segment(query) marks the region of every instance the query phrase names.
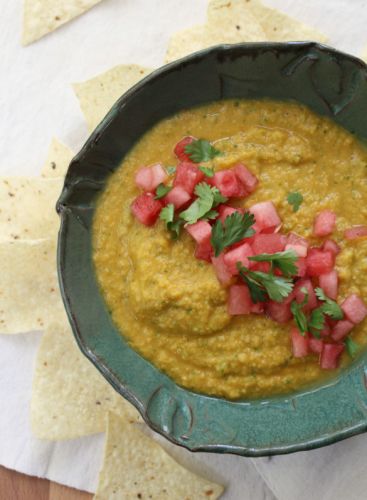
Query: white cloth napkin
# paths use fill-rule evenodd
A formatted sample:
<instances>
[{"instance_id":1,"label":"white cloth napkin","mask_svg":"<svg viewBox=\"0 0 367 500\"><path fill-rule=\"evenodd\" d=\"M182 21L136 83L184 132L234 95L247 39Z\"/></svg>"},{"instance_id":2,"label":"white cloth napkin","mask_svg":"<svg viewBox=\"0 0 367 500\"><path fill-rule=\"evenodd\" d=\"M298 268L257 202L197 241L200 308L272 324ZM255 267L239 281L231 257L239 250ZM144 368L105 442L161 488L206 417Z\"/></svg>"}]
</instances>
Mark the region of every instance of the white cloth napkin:
<instances>
[{"instance_id":1,"label":"white cloth napkin","mask_svg":"<svg viewBox=\"0 0 367 500\"><path fill-rule=\"evenodd\" d=\"M45 158L50 139L54 135L77 150L87 137L87 129L70 86L71 82L85 80L117 64L133 62L152 67L160 66L168 39L174 31L204 22L207 0L105 0L80 18L27 48L20 46L21 0L1 1L0 30L0 175L34 175L38 173ZM279 500L341 500L345 498L360 500L367 498L367 475L363 460L367 453L367 436L358 436L341 443L319 450L278 457L253 460L239 457L188 453L167 443L163 443L177 459L191 468L227 485L224 500L274 500L273 492ZM40 333L0 338L0 464L26 473L48 478L73 487L94 491L101 461L104 436L99 435L61 443L42 442L31 436L28 420L32 370ZM307 0L264 0L269 4L319 29L330 37L330 43L340 49L357 54L366 44L367 0Z\"/></svg>"}]
</instances>

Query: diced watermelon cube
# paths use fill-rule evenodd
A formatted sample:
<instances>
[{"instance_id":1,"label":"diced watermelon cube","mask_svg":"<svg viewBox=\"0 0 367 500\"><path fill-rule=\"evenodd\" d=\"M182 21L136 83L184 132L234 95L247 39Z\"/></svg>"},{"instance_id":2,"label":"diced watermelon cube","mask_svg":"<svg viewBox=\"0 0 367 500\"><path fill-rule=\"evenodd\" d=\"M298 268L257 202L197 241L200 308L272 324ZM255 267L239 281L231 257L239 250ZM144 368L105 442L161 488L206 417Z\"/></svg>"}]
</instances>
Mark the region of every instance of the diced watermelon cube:
<instances>
[{"instance_id":1,"label":"diced watermelon cube","mask_svg":"<svg viewBox=\"0 0 367 500\"><path fill-rule=\"evenodd\" d=\"M199 221L193 224L187 224L185 227L186 231L194 238L197 243L202 243L206 242L210 240L211 236L212 229L210 225L207 221Z\"/></svg>"},{"instance_id":2,"label":"diced watermelon cube","mask_svg":"<svg viewBox=\"0 0 367 500\"><path fill-rule=\"evenodd\" d=\"M319 237L326 236L330 234L334 231L336 222L336 215L333 211L329 210L322 210L315 218L314 223L313 234Z\"/></svg>"},{"instance_id":3,"label":"diced watermelon cube","mask_svg":"<svg viewBox=\"0 0 367 500\"><path fill-rule=\"evenodd\" d=\"M344 235L346 239L352 240L367 236L367 226L359 225L360 226L355 226L344 231Z\"/></svg>"},{"instance_id":4,"label":"diced watermelon cube","mask_svg":"<svg viewBox=\"0 0 367 500\"><path fill-rule=\"evenodd\" d=\"M228 310L228 314L233 315L237 315L250 314L253 304L248 287L244 284L239 285L232 285L229 289L228 301L227 306Z\"/></svg>"},{"instance_id":5,"label":"diced watermelon cube","mask_svg":"<svg viewBox=\"0 0 367 500\"><path fill-rule=\"evenodd\" d=\"M255 255L259 254L266 253L270 254L283 251L285 247L285 240L286 240L285 236L277 233L271 234L256 234L253 239L252 248Z\"/></svg>"},{"instance_id":6,"label":"diced watermelon cube","mask_svg":"<svg viewBox=\"0 0 367 500\"><path fill-rule=\"evenodd\" d=\"M161 164L156 164L149 167L143 167L138 170L135 175L135 181L136 185L146 191L154 191L158 185L164 182L168 177L166 172Z\"/></svg>"},{"instance_id":7,"label":"diced watermelon cube","mask_svg":"<svg viewBox=\"0 0 367 500\"><path fill-rule=\"evenodd\" d=\"M308 300L303 309L306 312L310 311L317 307L317 298L314 290L313 285L310 279L301 279L297 281L294 287L294 292L295 300L299 303L303 302L305 295L301 288L307 289L308 296Z\"/></svg>"},{"instance_id":8,"label":"diced watermelon cube","mask_svg":"<svg viewBox=\"0 0 367 500\"><path fill-rule=\"evenodd\" d=\"M250 261L250 269L253 271L259 271L265 273L269 273L271 269L271 264L268 262L260 262Z\"/></svg>"},{"instance_id":9,"label":"diced watermelon cube","mask_svg":"<svg viewBox=\"0 0 367 500\"><path fill-rule=\"evenodd\" d=\"M257 231L263 231L267 229L273 229L277 227L281 224L281 220L278 214L274 205L271 201L265 201L252 205L249 210L255 217L256 223L253 228Z\"/></svg>"},{"instance_id":10,"label":"diced watermelon cube","mask_svg":"<svg viewBox=\"0 0 367 500\"><path fill-rule=\"evenodd\" d=\"M288 297L286 300L280 303L271 300L266 303L266 311L268 316L274 321L278 323L285 323L289 321L292 317L292 315L290 307L291 301L287 301Z\"/></svg>"},{"instance_id":11,"label":"diced watermelon cube","mask_svg":"<svg viewBox=\"0 0 367 500\"><path fill-rule=\"evenodd\" d=\"M321 338L322 337L326 337L330 335L331 331L331 329L328 323L326 321L323 329L324 330L320 331Z\"/></svg>"},{"instance_id":12,"label":"diced watermelon cube","mask_svg":"<svg viewBox=\"0 0 367 500\"><path fill-rule=\"evenodd\" d=\"M309 339L309 345L310 351L316 354L321 354L323 347L323 341L312 336Z\"/></svg>"},{"instance_id":13,"label":"diced watermelon cube","mask_svg":"<svg viewBox=\"0 0 367 500\"><path fill-rule=\"evenodd\" d=\"M338 293L338 274L336 270L333 270L328 273L320 275L319 278L319 285L323 290L328 297L334 300L336 300Z\"/></svg>"},{"instance_id":14,"label":"diced watermelon cube","mask_svg":"<svg viewBox=\"0 0 367 500\"><path fill-rule=\"evenodd\" d=\"M341 355L344 350L344 344L328 344L324 343L322 352L320 358L320 365L322 369L334 369L338 368L339 364L339 360Z\"/></svg>"},{"instance_id":15,"label":"diced watermelon cube","mask_svg":"<svg viewBox=\"0 0 367 500\"><path fill-rule=\"evenodd\" d=\"M227 285L231 282L232 276L232 275L229 271L224 261L224 254L222 253L217 257L212 256L211 259L214 269L214 270L219 282L223 285Z\"/></svg>"},{"instance_id":16,"label":"diced watermelon cube","mask_svg":"<svg viewBox=\"0 0 367 500\"><path fill-rule=\"evenodd\" d=\"M309 244L307 240L301 237L294 233L290 233L287 237L287 243L285 247L285 250L292 250L300 257L306 257L308 250Z\"/></svg>"},{"instance_id":17,"label":"diced watermelon cube","mask_svg":"<svg viewBox=\"0 0 367 500\"><path fill-rule=\"evenodd\" d=\"M186 162L191 162L191 160L190 156L186 153L185 152L185 147L189 144L190 144L196 140L196 138L192 136L185 136L177 143L174 149L174 153L179 160Z\"/></svg>"},{"instance_id":18,"label":"diced watermelon cube","mask_svg":"<svg viewBox=\"0 0 367 500\"><path fill-rule=\"evenodd\" d=\"M162 208L162 204L159 200L155 200L153 195L150 193L143 193L135 198L131 205L131 211L134 216L143 224L147 226L153 225L156 221Z\"/></svg>"},{"instance_id":19,"label":"diced watermelon cube","mask_svg":"<svg viewBox=\"0 0 367 500\"><path fill-rule=\"evenodd\" d=\"M235 174L244 187L247 193L251 193L255 190L258 183L259 182L256 176L244 165L240 163L233 167Z\"/></svg>"},{"instance_id":20,"label":"diced watermelon cube","mask_svg":"<svg viewBox=\"0 0 367 500\"><path fill-rule=\"evenodd\" d=\"M316 248L311 248L308 253L306 258L307 268L307 274L310 276L319 276L331 272L334 266L335 262L335 256L332 252L328 251L324 251L320 249Z\"/></svg>"},{"instance_id":21,"label":"diced watermelon cube","mask_svg":"<svg viewBox=\"0 0 367 500\"><path fill-rule=\"evenodd\" d=\"M305 258L299 257L295 263L295 264L297 268L297 276L302 278L306 276L307 267Z\"/></svg>"},{"instance_id":22,"label":"diced watermelon cube","mask_svg":"<svg viewBox=\"0 0 367 500\"><path fill-rule=\"evenodd\" d=\"M254 254L253 253L251 246L246 243L244 243L239 246L228 251L224 256L224 261L229 271L233 275L238 275L237 262L238 262L247 267L249 267L249 262L248 257Z\"/></svg>"},{"instance_id":23,"label":"diced watermelon cube","mask_svg":"<svg viewBox=\"0 0 367 500\"><path fill-rule=\"evenodd\" d=\"M352 323L357 324L364 320L367 314L367 308L363 300L356 294L352 294L346 298L341 305L341 307L347 319L351 321Z\"/></svg>"},{"instance_id":24,"label":"diced watermelon cube","mask_svg":"<svg viewBox=\"0 0 367 500\"><path fill-rule=\"evenodd\" d=\"M200 171L198 167L192 163L186 162L182 162L177 166L176 171L175 177L173 182L173 186L182 188L191 195L194 193L195 186L199 183L204 179L204 173Z\"/></svg>"},{"instance_id":25,"label":"diced watermelon cube","mask_svg":"<svg viewBox=\"0 0 367 500\"><path fill-rule=\"evenodd\" d=\"M335 256L339 254L341 250L340 246L333 240L331 240L329 239L324 242L322 246L322 250L332 252Z\"/></svg>"},{"instance_id":26,"label":"diced watermelon cube","mask_svg":"<svg viewBox=\"0 0 367 500\"><path fill-rule=\"evenodd\" d=\"M231 207L227 205L221 204L220 206L216 208L217 211L219 215L218 218L223 224L225 220L225 219L230 215L236 212L243 214L243 210L239 208L237 208Z\"/></svg>"},{"instance_id":27,"label":"diced watermelon cube","mask_svg":"<svg viewBox=\"0 0 367 500\"><path fill-rule=\"evenodd\" d=\"M197 243L194 254L195 258L209 262L211 262L212 257L214 253L210 240L206 241L204 241L200 243Z\"/></svg>"},{"instance_id":28,"label":"diced watermelon cube","mask_svg":"<svg viewBox=\"0 0 367 500\"><path fill-rule=\"evenodd\" d=\"M173 204L176 210L184 206L191 199L191 195L182 187L180 186L176 186L172 188L172 189L163 199L165 204Z\"/></svg>"},{"instance_id":29,"label":"diced watermelon cube","mask_svg":"<svg viewBox=\"0 0 367 500\"><path fill-rule=\"evenodd\" d=\"M243 197L247 195L247 193L242 185L238 180L234 172L228 169L229 170L223 170L215 173L212 179L214 184L219 190L223 196L230 197Z\"/></svg>"},{"instance_id":30,"label":"diced watermelon cube","mask_svg":"<svg viewBox=\"0 0 367 500\"><path fill-rule=\"evenodd\" d=\"M310 350L309 347L309 340L307 336L306 335L302 336L298 329L296 327L292 327L291 330L291 340L292 344L293 356L298 358L303 357L308 355Z\"/></svg>"},{"instance_id":31,"label":"diced watermelon cube","mask_svg":"<svg viewBox=\"0 0 367 500\"><path fill-rule=\"evenodd\" d=\"M333 340L338 341L340 341L344 339L354 327L355 325L351 321L345 320L341 320L336 322L335 326L333 328L331 336Z\"/></svg>"}]
</instances>

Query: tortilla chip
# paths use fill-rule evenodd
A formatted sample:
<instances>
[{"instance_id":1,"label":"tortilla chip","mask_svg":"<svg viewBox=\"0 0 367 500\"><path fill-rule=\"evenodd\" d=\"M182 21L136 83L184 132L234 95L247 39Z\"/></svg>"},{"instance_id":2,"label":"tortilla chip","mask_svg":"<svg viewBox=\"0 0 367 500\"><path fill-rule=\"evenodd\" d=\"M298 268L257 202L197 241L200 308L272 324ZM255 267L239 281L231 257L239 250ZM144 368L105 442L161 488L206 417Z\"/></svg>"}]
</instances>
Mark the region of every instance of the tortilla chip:
<instances>
[{"instance_id":1,"label":"tortilla chip","mask_svg":"<svg viewBox=\"0 0 367 500\"><path fill-rule=\"evenodd\" d=\"M55 30L64 24L88 10L102 0L68 0L64 1L54 0L24 0L23 27L22 44L27 45Z\"/></svg>"},{"instance_id":2,"label":"tortilla chip","mask_svg":"<svg viewBox=\"0 0 367 500\"><path fill-rule=\"evenodd\" d=\"M54 240L37 240L23 241L14 241L0 242L0 261L4 265L0 274L0 333L12 334L40 330L49 323L65 317L64 307L60 296L56 268L56 249Z\"/></svg>"},{"instance_id":3,"label":"tortilla chip","mask_svg":"<svg viewBox=\"0 0 367 500\"><path fill-rule=\"evenodd\" d=\"M31 423L33 432L39 439L58 440L71 439L104 431L106 423L106 415L108 411L112 411L124 417L129 421L137 421L140 417L136 409L112 388L97 370L81 352L77 345L65 315L64 321L48 325L42 338L37 358L33 381L33 388L31 404Z\"/></svg>"},{"instance_id":4,"label":"tortilla chip","mask_svg":"<svg viewBox=\"0 0 367 500\"><path fill-rule=\"evenodd\" d=\"M165 58L165 62L170 62L202 49L224 43L238 43L248 41L254 41L265 38L263 34L260 38L251 38L248 32L229 29L228 23L215 27L208 25L200 25L175 33L170 39ZM255 26L259 26L257 22Z\"/></svg>"},{"instance_id":5,"label":"tortilla chip","mask_svg":"<svg viewBox=\"0 0 367 500\"><path fill-rule=\"evenodd\" d=\"M323 43L327 42L328 39L325 35L314 29L305 25L297 20L275 9L270 8L264 5L258 0L247 0L246 5L260 23L266 35L266 40L273 41L317 41ZM244 8L244 4L243 0L230 0L233 7L233 16L238 15L237 9L240 10Z\"/></svg>"},{"instance_id":6,"label":"tortilla chip","mask_svg":"<svg viewBox=\"0 0 367 500\"><path fill-rule=\"evenodd\" d=\"M81 109L85 117L89 130L92 131L100 122L118 98L141 79L150 73L152 69L136 65L119 65L87 81L73 84L73 88L79 101Z\"/></svg>"},{"instance_id":7,"label":"tortilla chip","mask_svg":"<svg viewBox=\"0 0 367 500\"><path fill-rule=\"evenodd\" d=\"M217 499L223 491L223 487L208 481L187 470L170 457L156 442L145 435L132 424L110 413L108 421L107 436L104 455L104 461L100 475L95 500L127 500L140 498L144 499L197 500L202 499Z\"/></svg>"},{"instance_id":8,"label":"tortilla chip","mask_svg":"<svg viewBox=\"0 0 367 500\"><path fill-rule=\"evenodd\" d=\"M61 192L63 182L63 178L47 179L43 179L36 177L15 177L0 177L0 241L5 240L57 238L56 237L59 226L59 219L55 208L56 202Z\"/></svg>"},{"instance_id":9,"label":"tortilla chip","mask_svg":"<svg viewBox=\"0 0 367 500\"><path fill-rule=\"evenodd\" d=\"M65 176L70 163L74 155L72 151L66 146L55 138L53 138L50 145L46 161L41 171L41 177L46 178L63 177Z\"/></svg>"}]
</instances>

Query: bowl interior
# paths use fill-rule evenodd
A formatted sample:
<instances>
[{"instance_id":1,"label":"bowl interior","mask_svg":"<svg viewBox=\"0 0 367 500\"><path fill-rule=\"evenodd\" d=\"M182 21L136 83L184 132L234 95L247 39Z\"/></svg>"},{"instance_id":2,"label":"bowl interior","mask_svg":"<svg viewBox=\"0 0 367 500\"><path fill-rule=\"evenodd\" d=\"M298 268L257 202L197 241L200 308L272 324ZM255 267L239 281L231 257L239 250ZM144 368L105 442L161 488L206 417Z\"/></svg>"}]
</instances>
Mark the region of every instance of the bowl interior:
<instances>
[{"instance_id":1,"label":"bowl interior","mask_svg":"<svg viewBox=\"0 0 367 500\"><path fill-rule=\"evenodd\" d=\"M360 60L315 43L295 42L286 44L260 43L217 47L200 52L156 71L134 87L119 99L71 163L57 207L61 217L58 252L58 268L62 294L75 337L82 351L120 393L136 406L150 426L174 442L191 450L226 452L255 456L295 451L324 445L365 430L367 426L366 355L362 355L336 378L327 384L289 395L251 401L228 401L191 392L182 388L131 349L114 325L98 289L92 263L91 228L97 196L104 188L107 179L141 135L158 121L180 110L204 103L227 98L294 100L306 105L317 113L328 116L364 141L367 137L365 122L367 111L366 67Z\"/></svg>"}]
</instances>

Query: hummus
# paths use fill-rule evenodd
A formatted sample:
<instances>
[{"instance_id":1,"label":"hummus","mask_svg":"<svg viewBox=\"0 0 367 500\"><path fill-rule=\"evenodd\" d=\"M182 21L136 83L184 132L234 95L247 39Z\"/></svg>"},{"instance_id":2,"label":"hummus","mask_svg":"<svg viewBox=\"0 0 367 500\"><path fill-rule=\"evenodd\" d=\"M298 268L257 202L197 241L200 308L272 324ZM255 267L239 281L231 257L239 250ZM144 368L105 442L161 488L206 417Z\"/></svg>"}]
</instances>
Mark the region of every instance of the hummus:
<instances>
[{"instance_id":1,"label":"hummus","mask_svg":"<svg viewBox=\"0 0 367 500\"><path fill-rule=\"evenodd\" d=\"M350 241L344 239L343 232L348 227L365 223L367 214L367 151L352 135L329 120L316 115L305 107L289 102L228 100L214 103L182 112L160 122L144 135L124 159L121 165L111 176L98 202L93 225L95 272L103 295L115 323L134 349L181 385L195 391L230 399L262 397L297 390L327 377L336 375L320 370L316 356L293 358L289 336L289 325L281 325L261 315L229 316L226 309L227 291L218 282L212 266L193 257L194 243L185 230L177 241L173 241L163 223L158 220L154 227L146 227L135 220L130 211L130 204L139 191L134 182L134 174L139 167L159 162L167 166L178 163L171 149L186 134L214 141L217 148L225 154L206 164L216 170L227 168L240 161L247 165L260 181L257 190L239 204L246 206L266 200L273 201L282 220L284 233L292 231L319 245L321 241L312 236L313 219L323 209L333 210L337 215L337 228L332 237L342 248L335 265L340 277L339 299L355 292L367 301L367 238ZM287 199L288 192L301 192L304 201L298 211L294 213ZM362 345L367 342L367 330L363 322L353 330L353 338ZM349 362L345 354L341 366Z\"/></svg>"}]
</instances>

